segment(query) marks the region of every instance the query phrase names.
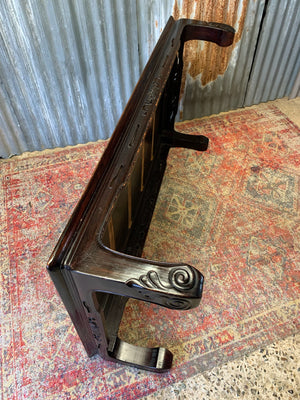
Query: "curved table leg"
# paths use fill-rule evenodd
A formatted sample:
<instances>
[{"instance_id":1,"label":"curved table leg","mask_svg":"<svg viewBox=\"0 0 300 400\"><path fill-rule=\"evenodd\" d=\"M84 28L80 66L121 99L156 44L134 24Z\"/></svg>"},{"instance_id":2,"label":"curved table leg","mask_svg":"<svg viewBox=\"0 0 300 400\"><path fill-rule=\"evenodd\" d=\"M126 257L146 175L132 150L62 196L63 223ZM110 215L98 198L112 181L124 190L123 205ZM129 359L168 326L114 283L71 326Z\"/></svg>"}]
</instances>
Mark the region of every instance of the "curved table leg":
<instances>
[{"instance_id":1,"label":"curved table leg","mask_svg":"<svg viewBox=\"0 0 300 400\"><path fill-rule=\"evenodd\" d=\"M113 351L108 354L116 361L132 365L137 366L144 369L157 372L164 372L170 369L172 365L173 355L168 349L160 347L154 348L148 348L136 346L128 343L117 338Z\"/></svg>"}]
</instances>

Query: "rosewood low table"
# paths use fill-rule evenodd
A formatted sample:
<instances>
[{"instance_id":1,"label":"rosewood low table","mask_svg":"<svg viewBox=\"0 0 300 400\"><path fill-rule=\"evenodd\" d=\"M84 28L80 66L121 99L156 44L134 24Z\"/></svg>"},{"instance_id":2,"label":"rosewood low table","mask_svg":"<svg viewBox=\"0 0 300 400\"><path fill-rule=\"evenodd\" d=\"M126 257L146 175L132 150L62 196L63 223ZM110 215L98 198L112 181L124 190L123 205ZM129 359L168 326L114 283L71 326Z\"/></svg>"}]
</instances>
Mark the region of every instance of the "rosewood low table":
<instances>
[{"instance_id":1,"label":"rosewood low table","mask_svg":"<svg viewBox=\"0 0 300 400\"><path fill-rule=\"evenodd\" d=\"M204 278L197 269L184 263L175 264L158 262L141 258L142 251L165 170L168 153L171 147L182 147L203 151L207 150L208 140L205 136L196 136L179 133L174 130L174 122L178 106L183 64L184 42L191 40L204 40L214 42L220 46L232 45L234 34L233 28L224 24L208 23L184 19L175 21L171 16L118 123L107 147L89 183L58 242L48 263L48 270L89 356L100 354L104 359L125 363L149 370L159 372L167 371L172 365L172 353L164 348L142 348L125 342L118 337L118 331L125 305L129 297L178 310L186 310L198 305L201 298Z\"/></svg>"}]
</instances>

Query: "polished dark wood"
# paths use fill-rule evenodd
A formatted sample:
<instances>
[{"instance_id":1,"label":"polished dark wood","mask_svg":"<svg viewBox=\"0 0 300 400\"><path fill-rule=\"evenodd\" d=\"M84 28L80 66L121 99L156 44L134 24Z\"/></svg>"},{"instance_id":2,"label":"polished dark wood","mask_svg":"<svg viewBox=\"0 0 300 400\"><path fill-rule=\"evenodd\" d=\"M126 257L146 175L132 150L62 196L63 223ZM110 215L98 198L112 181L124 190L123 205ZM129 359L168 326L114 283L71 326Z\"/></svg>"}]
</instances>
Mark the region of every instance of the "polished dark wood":
<instances>
[{"instance_id":1,"label":"polished dark wood","mask_svg":"<svg viewBox=\"0 0 300 400\"><path fill-rule=\"evenodd\" d=\"M164 348L142 348L122 341L117 334L127 300L132 298L153 303L176 310L186 310L198 305L201 299L204 277L197 269L184 263L175 264L158 262L140 258L165 170L168 153L171 147L184 147L202 151L207 150L208 140L205 136L188 135L174 131L174 122L178 106L183 64L183 53L184 43L189 40L207 40L222 46L228 46L233 42L234 30L230 26L184 19L176 21L170 18L119 121L107 147L87 187L58 242L48 263L48 271L62 299L89 356L99 353L104 359L125 363L149 370L159 372L168 370L172 363L172 353Z\"/></svg>"}]
</instances>

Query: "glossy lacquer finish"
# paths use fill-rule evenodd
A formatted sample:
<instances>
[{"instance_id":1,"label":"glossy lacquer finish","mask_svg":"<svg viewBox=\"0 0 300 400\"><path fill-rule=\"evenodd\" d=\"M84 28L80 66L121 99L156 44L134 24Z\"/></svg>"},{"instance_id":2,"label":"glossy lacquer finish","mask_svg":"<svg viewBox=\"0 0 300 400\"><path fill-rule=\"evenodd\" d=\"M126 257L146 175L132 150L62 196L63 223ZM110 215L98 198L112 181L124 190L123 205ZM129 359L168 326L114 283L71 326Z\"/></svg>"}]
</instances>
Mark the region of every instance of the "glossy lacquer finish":
<instances>
[{"instance_id":1,"label":"glossy lacquer finish","mask_svg":"<svg viewBox=\"0 0 300 400\"><path fill-rule=\"evenodd\" d=\"M86 189L60 239L50 259L47 267L51 277L65 305L89 356L99 353L104 359L125 363L156 372L168 371L172 363L172 353L164 348L142 348L122 341L117 334L127 298L134 298L178 310L186 310L197 306L201 298L204 277L198 270L184 263L174 264L157 262L141 258L142 251L165 169L168 152L171 147L183 147L205 151L209 140L203 136L185 135L174 130L174 121L178 105L183 62L182 57L185 40L209 40L221 46L228 46L233 42L234 30L227 25L201 22L192 20L177 20L170 18L148 62L105 151Z\"/></svg>"}]
</instances>

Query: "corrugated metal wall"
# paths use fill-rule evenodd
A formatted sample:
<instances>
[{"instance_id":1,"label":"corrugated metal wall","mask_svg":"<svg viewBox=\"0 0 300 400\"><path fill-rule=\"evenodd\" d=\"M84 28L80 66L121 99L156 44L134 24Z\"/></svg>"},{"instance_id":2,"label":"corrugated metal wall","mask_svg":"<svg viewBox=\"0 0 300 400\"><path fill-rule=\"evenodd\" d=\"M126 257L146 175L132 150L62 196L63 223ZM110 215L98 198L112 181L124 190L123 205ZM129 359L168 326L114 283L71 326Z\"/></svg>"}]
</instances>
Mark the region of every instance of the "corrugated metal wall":
<instances>
[{"instance_id":1,"label":"corrugated metal wall","mask_svg":"<svg viewBox=\"0 0 300 400\"><path fill-rule=\"evenodd\" d=\"M0 98L0 120L1 156L31 150L56 147L96 140L109 137L125 105L140 74L139 55L137 43L136 8L135 2L129 2L125 5L123 1L104 1L64 0L60 1L22 0L8 0L0 3L0 20L1 32L0 41L1 75Z\"/></svg>"},{"instance_id":2,"label":"corrugated metal wall","mask_svg":"<svg viewBox=\"0 0 300 400\"><path fill-rule=\"evenodd\" d=\"M278 0L270 0L267 5L258 43L245 100L245 105L251 105L286 96L290 94L300 69L300 0L290 0L286 1Z\"/></svg>"},{"instance_id":3,"label":"corrugated metal wall","mask_svg":"<svg viewBox=\"0 0 300 400\"><path fill-rule=\"evenodd\" d=\"M170 15L177 17L189 17L232 24L238 32L233 49L216 50L213 44L209 45L193 42L187 46L185 70L179 117L189 119L242 106L244 101L263 12L266 0L201 0L128 0L7 0L0 3L0 158L28 151L78 144L110 136L135 85ZM257 50L249 87L260 87L257 83L260 57ZM297 0L281 0L280 9L293 3L285 13L286 20L297 17L291 14ZM278 87L282 89L284 70L277 67ZM266 23L262 37L266 40L273 28ZM292 87L293 72L280 94ZM296 26L292 24L290 31L286 31L286 39L295 34ZM288 52L285 40L277 50ZM261 66L265 74L271 65L265 62ZM281 18L278 11L275 17L270 18L271 24ZM284 69L292 70L293 66L287 62ZM247 97L247 101L254 101L254 95ZM279 4L279 0L270 0L269 3Z\"/></svg>"}]
</instances>

